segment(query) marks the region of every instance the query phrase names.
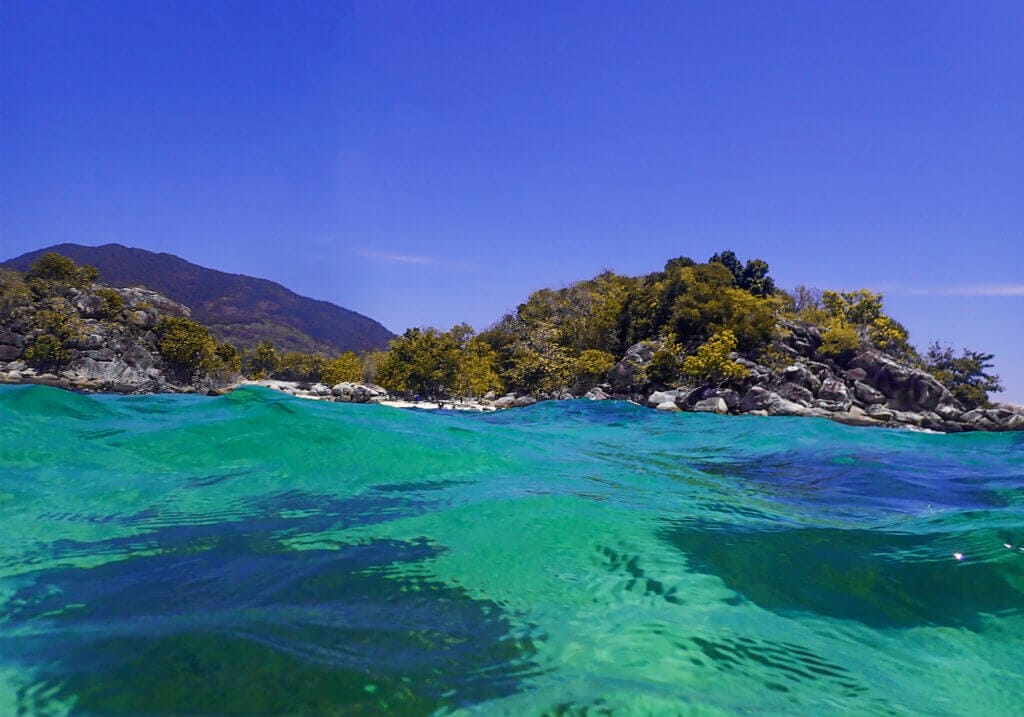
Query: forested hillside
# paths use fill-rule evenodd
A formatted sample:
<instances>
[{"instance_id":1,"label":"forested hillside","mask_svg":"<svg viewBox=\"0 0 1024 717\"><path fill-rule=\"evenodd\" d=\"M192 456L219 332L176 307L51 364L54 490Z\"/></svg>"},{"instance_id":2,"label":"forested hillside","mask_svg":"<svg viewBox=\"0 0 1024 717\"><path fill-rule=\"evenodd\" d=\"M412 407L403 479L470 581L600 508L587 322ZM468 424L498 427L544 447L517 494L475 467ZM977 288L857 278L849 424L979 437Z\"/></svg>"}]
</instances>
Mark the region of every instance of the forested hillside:
<instances>
[{"instance_id":1,"label":"forested hillside","mask_svg":"<svg viewBox=\"0 0 1024 717\"><path fill-rule=\"evenodd\" d=\"M143 286L190 307L194 319L207 326L219 340L231 343L242 349L254 348L259 341L269 341L282 350L331 353L374 350L384 347L394 335L379 323L365 316L328 302L303 297L276 283L267 280L205 268L170 254L153 252L114 244L92 247L73 244L62 244L27 253L1 265L24 272L45 253L54 252L73 259L77 263L95 266L107 284L119 287Z\"/></svg>"}]
</instances>

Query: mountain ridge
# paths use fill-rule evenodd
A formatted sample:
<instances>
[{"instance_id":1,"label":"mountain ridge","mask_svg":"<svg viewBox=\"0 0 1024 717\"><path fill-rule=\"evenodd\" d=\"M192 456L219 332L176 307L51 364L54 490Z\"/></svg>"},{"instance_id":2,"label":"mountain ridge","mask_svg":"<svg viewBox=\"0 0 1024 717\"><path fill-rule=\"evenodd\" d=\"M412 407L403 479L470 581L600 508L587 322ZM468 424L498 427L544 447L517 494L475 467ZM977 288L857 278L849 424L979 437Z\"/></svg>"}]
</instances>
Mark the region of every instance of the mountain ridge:
<instances>
[{"instance_id":1,"label":"mountain ridge","mask_svg":"<svg viewBox=\"0 0 1024 717\"><path fill-rule=\"evenodd\" d=\"M208 326L218 340L231 342L242 348L250 348L261 340L270 340L279 350L333 353L369 351L384 348L394 334L372 318L328 301L303 296L272 280L205 267L168 252L158 252L112 243L93 247L74 243L62 243L26 253L0 263L4 267L24 271L44 253L54 252L67 256L80 264L90 264L98 268L102 280L115 286L143 286L190 307L194 319Z\"/></svg>"}]
</instances>

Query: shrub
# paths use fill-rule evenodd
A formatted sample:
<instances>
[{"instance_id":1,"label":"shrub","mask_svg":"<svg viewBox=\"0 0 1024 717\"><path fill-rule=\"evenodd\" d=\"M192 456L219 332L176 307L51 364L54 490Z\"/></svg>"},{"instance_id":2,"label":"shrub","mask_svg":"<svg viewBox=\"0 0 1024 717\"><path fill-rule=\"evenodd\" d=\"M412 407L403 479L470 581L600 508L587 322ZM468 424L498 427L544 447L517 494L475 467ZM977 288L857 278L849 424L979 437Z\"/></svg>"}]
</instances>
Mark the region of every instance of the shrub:
<instances>
[{"instance_id":1,"label":"shrub","mask_svg":"<svg viewBox=\"0 0 1024 717\"><path fill-rule=\"evenodd\" d=\"M902 358L916 363L921 360L916 351L909 343L909 335L907 330L903 325L887 316L883 315L874 320L868 328L868 336L872 343L883 350Z\"/></svg>"},{"instance_id":2,"label":"shrub","mask_svg":"<svg viewBox=\"0 0 1024 717\"><path fill-rule=\"evenodd\" d=\"M726 330L715 334L705 343L698 348L695 354L687 357L683 363L683 372L692 379L703 382L721 383L727 380L742 378L748 375L747 370L729 357L730 353L735 350L738 341L732 331Z\"/></svg>"},{"instance_id":3,"label":"shrub","mask_svg":"<svg viewBox=\"0 0 1024 717\"><path fill-rule=\"evenodd\" d=\"M662 347L655 352L650 361L644 368L644 376L648 382L662 386L668 386L675 382L679 375L681 366L678 356L672 349Z\"/></svg>"},{"instance_id":4,"label":"shrub","mask_svg":"<svg viewBox=\"0 0 1024 717\"><path fill-rule=\"evenodd\" d=\"M75 341L80 340L83 334L83 324L77 312L67 304L54 301L48 304L51 308L44 308L36 311L32 318L33 325L44 333L54 336L62 342Z\"/></svg>"},{"instance_id":5,"label":"shrub","mask_svg":"<svg viewBox=\"0 0 1024 717\"><path fill-rule=\"evenodd\" d=\"M836 358L842 358L858 350L860 346L860 336L857 330L840 320L833 320L822 338L822 343L818 350L821 355Z\"/></svg>"},{"instance_id":6,"label":"shrub","mask_svg":"<svg viewBox=\"0 0 1024 717\"><path fill-rule=\"evenodd\" d=\"M60 339L50 334L40 334L25 351L24 355L27 363L37 366L49 366L62 365L68 362L71 356L70 351L64 348Z\"/></svg>"},{"instance_id":7,"label":"shrub","mask_svg":"<svg viewBox=\"0 0 1024 717\"><path fill-rule=\"evenodd\" d=\"M124 300L120 293L113 289L105 287L97 290L96 294L103 299L103 305L102 312L105 317L110 318L115 318L120 315L124 307Z\"/></svg>"}]
</instances>

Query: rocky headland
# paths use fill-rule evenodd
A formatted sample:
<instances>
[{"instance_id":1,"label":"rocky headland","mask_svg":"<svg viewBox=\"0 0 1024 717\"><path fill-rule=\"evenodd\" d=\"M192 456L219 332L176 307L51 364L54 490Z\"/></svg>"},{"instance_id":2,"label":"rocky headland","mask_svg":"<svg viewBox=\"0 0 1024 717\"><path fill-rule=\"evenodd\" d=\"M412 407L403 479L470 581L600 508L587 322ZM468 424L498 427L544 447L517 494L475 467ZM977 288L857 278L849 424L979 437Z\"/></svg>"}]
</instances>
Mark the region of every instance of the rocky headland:
<instances>
[{"instance_id":1,"label":"rocky headland","mask_svg":"<svg viewBox=\"0 0 1024 717\"><path fill-rule=\"evenodd\" d=\"M0 383L35 383L84 392L141 393L187 393L217 391L233 384L234 377L216 378L208 375L192 376L175 369L160 353L154 329L163 317L190 317L190 309L153 291L137 288L113 288L96 284L82 288L68 287L61 295L65 302L59 319L68 335L61 337L61 347L66 356L33 362L31 349L42 335L52 335L35 318L38 311L55 311L33 306L6 313L0 326ZM121 308L114 311L109 307L114 294L121 298Z\"/></svg>"},{"instance_id":2,"label":"rocky headland","mask_svg":"<svg viewBox=\"0 0 1024 717\"><path fill-rule=\"evenodd\" d=\"M689 386L638 394L635 378L656 353L658 345L648 342L632 346L610 372L608 383L590 390L586 397L593 399L628 399L657 410L781 416L821 417L856 426L908 427L943 432L1024 430L1024 408L1004 403L968 410L931 374L906 364L876 348L865 348L842 362L817 354L823 340L817 327L786 322L778 347L787 361L775 369L734 353L729 356L746 370L747 376L714 385Z\"/></svg>"}]
</instances>

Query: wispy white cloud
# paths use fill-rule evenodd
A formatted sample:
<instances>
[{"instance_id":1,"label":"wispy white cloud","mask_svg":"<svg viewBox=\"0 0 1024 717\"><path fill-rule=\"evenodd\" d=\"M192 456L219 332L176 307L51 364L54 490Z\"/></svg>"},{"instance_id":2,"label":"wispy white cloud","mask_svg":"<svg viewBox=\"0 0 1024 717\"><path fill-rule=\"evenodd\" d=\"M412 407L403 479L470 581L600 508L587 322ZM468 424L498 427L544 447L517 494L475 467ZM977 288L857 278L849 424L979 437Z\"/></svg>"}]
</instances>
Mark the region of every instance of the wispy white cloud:
<instances>
[{"instance_id":1,"label":"wispy white cloud","mask_svg":"<svg viewBox=\"0 0 1024 717\"><path fill-rule=\"evenodd\" d=\"M433 258L423 256L365 250L357 250L357 255L370 260L383 263L394 263L416 265L435 265L439 262Z\"/></svg>"},{"instance_id":2,"label":"wispy white cloud","mask_svg":"<svg viewBox=\"0 0 1024 717\"><path fill-rule=\"evenodd\" d=\"M1024 296L1024 284L984 284L980 285L925 287L901 287L888 289L886 293L924 296L998 297L1007 297Z\"/></svg>"},{"instance_id":3,"label":"wispy white cloud","mask_svg":"<svg viewBox=\"0 0 1024 717\"><path fill-rule=\"evenodd\" d=\"M434 270L461 273L471 273L480 270L475 265L439 259L432 257L390 252L361 249L354 251L356 255L368 260L379 263L413 266L429 267Z\"/></svg>"}]
</instances>

